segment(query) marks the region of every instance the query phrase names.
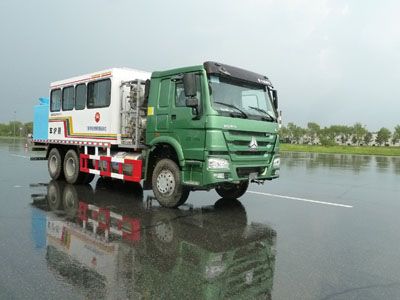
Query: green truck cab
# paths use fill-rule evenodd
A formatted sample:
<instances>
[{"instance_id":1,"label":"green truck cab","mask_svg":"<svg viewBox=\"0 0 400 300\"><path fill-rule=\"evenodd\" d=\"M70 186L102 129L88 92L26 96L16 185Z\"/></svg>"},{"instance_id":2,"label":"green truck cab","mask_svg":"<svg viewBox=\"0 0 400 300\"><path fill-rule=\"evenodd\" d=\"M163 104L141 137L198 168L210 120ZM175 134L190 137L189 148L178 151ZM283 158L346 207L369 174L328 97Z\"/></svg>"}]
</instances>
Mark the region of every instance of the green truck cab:
<instances>
[{"instance_id":1,"label":"green truck cab","mask_svg":"<svg viewBox=\"0 0 400 300\"><path fill-rule=\"evenodd\" d=\"M278 178L280 165L278 129L278 106L277 93L268 78L262 75L234 67L214 62L206 62L202 65L152 73L150 84L146 93L148 99L146 141L149 148L145 150L146 163L145 178L151 181L155 195L161 204L168 207L178 206L186 201L189 191L215 189L220 196L227 198L238 198L246 192L249 182L261 182Z\"/></svg>"}]
</instances>

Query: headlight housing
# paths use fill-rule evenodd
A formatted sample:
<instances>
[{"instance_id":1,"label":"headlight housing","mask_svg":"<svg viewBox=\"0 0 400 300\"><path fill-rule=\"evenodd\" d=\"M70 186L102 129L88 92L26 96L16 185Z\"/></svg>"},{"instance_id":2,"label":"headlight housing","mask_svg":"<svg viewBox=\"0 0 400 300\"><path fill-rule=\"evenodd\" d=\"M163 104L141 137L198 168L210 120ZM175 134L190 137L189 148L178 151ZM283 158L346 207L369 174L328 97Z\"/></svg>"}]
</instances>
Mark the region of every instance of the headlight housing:
<instances>
[{"instance_id":1,"label":"headlight housing","mask_svg":"<svg viewBox=\"0 0 400 300\"><path fill-rule=\"evenodd\" d=\"M226 159L213 157L209 157L208 160L208 168L211 169L229 169L229 161Z\"/></svg>"},{"instance_id":2,"label":"headlight housing","mask_svg":"<svg viewBox=\"0 0 400 300\"><path fill-rule=\"evenodd\" d=\"M278 157L279 158L275 158L273 162L273 168L277 169L280 168L280 158Z\"/></svg>"}]
</instances>

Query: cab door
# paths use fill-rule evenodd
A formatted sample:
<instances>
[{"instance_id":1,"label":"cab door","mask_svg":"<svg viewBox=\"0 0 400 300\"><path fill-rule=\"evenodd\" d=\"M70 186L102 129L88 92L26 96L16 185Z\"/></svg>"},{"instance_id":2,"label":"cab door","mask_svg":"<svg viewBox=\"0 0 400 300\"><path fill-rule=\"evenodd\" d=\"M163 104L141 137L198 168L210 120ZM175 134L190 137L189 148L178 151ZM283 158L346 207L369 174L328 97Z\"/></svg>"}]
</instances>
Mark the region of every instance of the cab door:
<instances>
[{"instance_id":1,"label":"cab door","mask_svg":"<svg viewBox=\"0 0 400 300\"><path fill-rule=\"evenodd\" d=\"M204 101L204 97L203 93L204 87L202 87L201 74L196 74L197 96L199 103L198 114L194 108L188 107L186 105L186 99L182 79L176 79L172 80L172 84L173 96L170 103L170 121L169 128L172 135L178 140L182 147L185 159L194 160L204 160L205 134L205 118L202 114Z\"/></svg>"}]
</instances>

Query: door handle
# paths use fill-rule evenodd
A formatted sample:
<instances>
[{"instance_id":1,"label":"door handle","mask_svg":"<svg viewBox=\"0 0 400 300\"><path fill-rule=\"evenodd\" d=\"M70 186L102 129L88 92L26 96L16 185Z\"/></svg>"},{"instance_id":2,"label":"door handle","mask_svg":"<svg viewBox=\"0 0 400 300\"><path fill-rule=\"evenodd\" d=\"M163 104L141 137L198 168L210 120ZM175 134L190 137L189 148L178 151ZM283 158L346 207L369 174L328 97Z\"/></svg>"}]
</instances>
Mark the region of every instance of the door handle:
<instances>
[{"instance_id":1,"label":"door handle","mask_svg":"<svg viewBox=\"0 0 400 300\"><path fill-rule=\"evenodd\" d=\"M171 114L171 119L174 120L176 120L176 115L174 113L172 116Z\"/></svg>"}]
</instances>

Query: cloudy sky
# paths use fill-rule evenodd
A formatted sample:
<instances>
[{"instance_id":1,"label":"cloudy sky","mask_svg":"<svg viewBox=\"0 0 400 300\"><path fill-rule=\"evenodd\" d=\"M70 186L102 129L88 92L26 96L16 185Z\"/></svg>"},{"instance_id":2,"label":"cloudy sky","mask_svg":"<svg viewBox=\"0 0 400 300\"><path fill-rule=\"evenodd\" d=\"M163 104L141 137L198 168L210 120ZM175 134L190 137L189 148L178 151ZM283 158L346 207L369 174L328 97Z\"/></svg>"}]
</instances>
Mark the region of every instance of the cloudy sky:
<instances>
[{"instance_id":1,"label":"cloudy sky","mask_svg":"<svg viewBox=\"0 0 400 300\"><path fill-rule=\"evenodd\" d=\"M80 0L59 1L53 0L1 0L0 5L0 82L1 92L0 123L12 120L16 111L17 119L28 121L33 119L33 107L38 97L47 96L49 82L110 67L124 66L151 71L201 63L206 60L215 60L266 74L278 89L285 122L294 122L303 126L309 121L315 121L322 125L363 123L372 131L384 126L391 128L400 123L400 23L399 19L400 1L348 1L304 0L256 1L220 0L186 1Z\"/></svg>"}]
</instances>

